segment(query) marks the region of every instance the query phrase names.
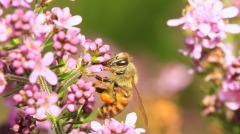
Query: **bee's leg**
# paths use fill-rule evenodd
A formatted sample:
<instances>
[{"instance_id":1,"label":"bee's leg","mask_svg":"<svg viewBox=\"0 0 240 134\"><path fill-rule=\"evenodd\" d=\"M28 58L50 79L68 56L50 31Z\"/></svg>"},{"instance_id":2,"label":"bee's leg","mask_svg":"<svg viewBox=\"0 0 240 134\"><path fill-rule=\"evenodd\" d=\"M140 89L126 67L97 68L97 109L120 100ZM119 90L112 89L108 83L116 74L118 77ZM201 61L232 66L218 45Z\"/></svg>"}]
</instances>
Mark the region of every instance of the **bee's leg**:
<instances>
[{"instance_id":1,"label":"bee's leg","mask_svg":"<svg viewBox=\"0 0 240 134\"><path fill-rule=\"evenodd\" d=\"M100 81L103 82L113 82L107 77L102 77L98 75L96 75L95 78Z\"/></svg>"},{"instance_id":2,"label":"bee's leg","mask_svg":"<svg viewBox=\"0 0 240 134\"><path fill-rule=\"evenodd\" d=\"M101 93L108 90L107 89L105 86L100 87L99 85L103 82L101 81L95 81L97 82L93 83L94 88L95 86L96 92Z\"/></svg>"},{"instance_id":3,"label":"bee's leg","mask_svg":"<svg viewBox=\"0 0 240 134\"><path fill-rule=\"evenodd\" d=\"M109 72L113 71L109 68L104 68L101 70L105 71L109 71Z\"/></svg>"},{"instance_id":4,"label":"bee's leg","mask_svg":"<svg viewBox=\"0 0 240 134\"><path fill-rule=\"evenodd\" d=\"M122 75L126 73L123 71L119 71L114 73L117 75Z\"/></svg>"},{"instance_id":5,"label":"bee's leg","mask_svg":"<svg viewBox=\"0 0 240 134\"><path fill-rule=\"evenodd\" d=\"M94 88L95 87L99 86L102 82L101 81L97 81L93 83Z\"/></svg>"},{"instance_id":6,"label":"bee's leg","mask_svg":"<svg viewBox=\"0 0 240 134\"><path fill-rule=\"evenodd\" d=\"M115 89L114 91L113 89L111 94L114 101L114 104L118 103L117 102L116 93Z\"/></svg>"},{"instance_id":7,"label":"bee's leg","mask_svg":"<svg viewBox=\"0 0 240 134\"><path fill-rule=\"evenodd\" d=\"M100 93L108 91L107 90L107 89L102 87L96 87L96 92Z\"/></svg>"},{"instance_id":8,"label":"bee's leg","mask_svg":"<svg viewBox=\"0 0 240 134\"><path fill-rule=\"evenodd\" d=\"M128 98L129 96L129 95L126 91L122 90L121 91L124 96L124 97Z\"/></svg>"}]
</instances>

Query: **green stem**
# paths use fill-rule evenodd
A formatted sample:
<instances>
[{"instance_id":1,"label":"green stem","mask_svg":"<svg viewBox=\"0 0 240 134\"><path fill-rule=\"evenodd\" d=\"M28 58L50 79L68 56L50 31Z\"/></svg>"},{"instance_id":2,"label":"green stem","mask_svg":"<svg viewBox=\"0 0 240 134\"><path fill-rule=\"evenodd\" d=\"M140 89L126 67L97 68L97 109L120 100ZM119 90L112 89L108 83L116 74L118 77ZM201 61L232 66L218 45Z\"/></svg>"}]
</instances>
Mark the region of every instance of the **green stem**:
<instances>
[{"instance_id":1,"label":"green stem","mask_svg":"<svg viewBox=\"0 0 240 134\"><path fill-rule=\"evenodd\" d=\"M41 8L45 7L52 2L54 1L52 0L38 0L37 4L35 6L34 11L35 13L39 13L40 10L41 12Z\"/></svg>"},{"instance_id":2,"label":"green stem","mask_svg":"<svg viewBox=\"0 0 240 134\"><path fill-rule=\"evenodd\" d=\"M76 79L82 75L80 73L76 73L76 71L73 72L74 75L69 78L65 80L57 87L56 92L59 93L64 86L65 86L73 80ZM74 74L75 73L77 74Z\"/></svg>"},{"instance_id":3,"label":"green stem","mask_svg":"<svg viewBox=\"0 0 240 134\"><path fill-rule=\"evenodd\" d=\"M23 83L30 83L28 79L24 77L19 76L11 74L7 74L6 77L10 80L12 80Z\"/></svg>"},{"instance_id":4,"label":"green stem","mask_svg":"<svg viewBox=\"0 0 240 134\"><path fill-rule=\"evenodd\" d=\"M45 35L45 41L43 42L44 46L51 37L54 33L54 30L50 31ZM53 27L53 29L54 29L54 28Z\"/></svg>"},{"instance_id":5,"label":"green stem","mask_svg":"<svg viewBox=\"0 0 240 134\"><path fill-rule=\"evenodd\" d=\"M41 92L48 92L46 93L50 96L52 91L51 87L42 76L39 76L38 79L38 83L40 84L40 88Z\"/></svg>"},{"instance_id":6,"label":"green stem","mask_svg":"<svg viewBox=\"0 0 240 134\"><path fill-rule=\"evenodd\" d=\"M53 127L53 129L55 133L56 134L66 134L64 131L64 130L61 124L56 118L52 118L51 120L53 124L54 129Z\"/></svg>"},{"instance_id":7,"label":"green stem","mask_svg":"<svg viewBox=\"0 0 240 134\"><path fill-rule=\"evenodd\" d=\"M80 113L82 109L83 105L81 105L78 110L78 111L75 116L75 120L74 118L73 122L76 122L79 118ZM66 132L69 133L71 130L74 124L71 124Z\"/></svg>"}]
</instances>

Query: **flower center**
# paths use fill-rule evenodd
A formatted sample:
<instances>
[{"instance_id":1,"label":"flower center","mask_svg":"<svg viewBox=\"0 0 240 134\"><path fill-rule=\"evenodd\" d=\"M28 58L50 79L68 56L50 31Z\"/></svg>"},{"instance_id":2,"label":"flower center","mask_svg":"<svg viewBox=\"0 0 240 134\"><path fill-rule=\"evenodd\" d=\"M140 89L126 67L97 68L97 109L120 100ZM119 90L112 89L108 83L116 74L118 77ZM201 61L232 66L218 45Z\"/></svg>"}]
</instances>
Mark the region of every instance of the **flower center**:
<instances>
[{"instance_id":1,"label":"flower center","mask_svg":"<svg viewBox=\"0 0 240 134\"><path fill-rule=\"evenodd\" d=\"M1 87L4 83L4 81L0 79L0 85Z\"/></svg>"}]
</instances>

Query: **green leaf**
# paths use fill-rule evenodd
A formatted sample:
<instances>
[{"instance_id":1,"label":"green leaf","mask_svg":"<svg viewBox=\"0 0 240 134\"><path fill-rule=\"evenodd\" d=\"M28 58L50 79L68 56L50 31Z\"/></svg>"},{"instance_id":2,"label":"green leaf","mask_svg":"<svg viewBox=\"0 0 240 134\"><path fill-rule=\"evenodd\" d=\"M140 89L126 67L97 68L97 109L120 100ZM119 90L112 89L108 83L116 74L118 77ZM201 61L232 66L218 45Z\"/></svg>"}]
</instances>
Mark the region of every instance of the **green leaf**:
<instances>
[{"instance_id":1,"label":"green leaf","mask_svg":"<svg viewBox=\"0 0 240 134\"><path fill-rule=\"evenodd\" d=\"M72 77L73 76L77 74L77 72L71 72L63 74L63 76L61 75L59 79L59 83L60 82L67 79Z\"/></svg>"},{"instance_id":2,"label":"green leaf","mask_svg":"<svg viewBox=\"0 0 240 134\"><path fill-rule=\"evenodd\" d=\"M93 56L91 60L92 63L95 64L93 63L98 63L99 61L96 56Z\"/></svg>"},{"instance_id":3,"label":"green leaf","mask_svg":"<svg viewBox=\"0 0 240 134\"><path fill-rule=\"evenodd\" d=\"M40 10L38 10L38 13L42 13L46 10L47 6L43 6L45 7L40 8Z\"/></svg>"},{"instance_id":4,"label":"green leaf","mask_svg":"<svg viewBox=\"0 0 240 134\"><path fill-rule=\"evenodd\" d=\"M81 121L79 122L68 122L65 124L83 124Z\"/></svg>"},{"instance_id":5,"label":"green leaf","mask_svg":"<svg viewBox=\"0 0 240 134\"><path fill-rule=\"evenodd\" d=\"M79 122L79 124L74 126L74 128L78 128L81 127L82 124L90 122L90 120L91 122L93 118L98 114L98 110L94 111L96 112L91 113L88 117L84 119L85 120L81 122L81 125Z\"/></svg>"},{"instance_id":6,"label":"green leaf","mask_svg":"<svg viewBox=\"0 0 240 134\"><path fill-rule=\"evenodd\" d=\"M64 114L64 115L59 118L60 119L69 118L74 116L72 115L75 115L77 111L73 111L75 112L68 113L68 112Z\"/></svg>"},{"instance_id":7,"label":"green leaf","mask_svg":"<svg viewBox=\"0 0 240 134\"><path fill-rule=\"evenodd\" d=\"M66 75L69 75L73 72L67 72L65 73L60 74L59 73L58 78L63 78L68 76Z\"/></svg>"},{"instance_id":8,"label":"green leaf","mask_svg":"<svg viewBox=\"0 0 240 134\"><path fill-rule=\"evenodd\" d=\"M11 50L17 48L17 45L9 45L7 46L3 46L2 49L5 50Z\"/></svg>"},{"instance_id":9,"label":"green leaf","mask_svg":"<svg viewBox=\"0 0 240 134\"><path fill-rule=\"evenodd\" d=\"M53 42L51 42L47 43L44 47L44 49L42 53L43 55L47 52L52 51L54 51L53 44Z\"/></svg>"},{"instance_id":10,"label":"green leaf","mask_svg":"<svg viewBox=\"0 0 240 134\"><path fill-rule=\"evenodd\" d=\"M57 69L62 67L66 64L61 64L54 66L50 67L51 70Z\"/></svg>"},{"instance_id":11,"label":"green leaf","mask_svg":"<svg viewBox=\"0 0 240 134\"><path fill-rule=\"evenodd\" d=\"M22 86L19 87L15 90L8 93L4 95L3 96L3 97L7 97L14 94L19 91L24 87Z\"/></svg>"},{"instance_id":12,"label":"green leaf","mask_svg":"<svg viewBox=\"0 0 240 134\"><path fill-rule=\"evenodd\" d=\"M76 83L78 80L79 79L75 79L73 80L64 86L60 91L58 95L59 98L62 98L67 91L67 87L71 86L71 85Z\"/></svg>"},{"instance_id":13,"label":"green leaf","mask_svg":"<svg viewBox=\"0 0 240 134\"><path fill-rule=\"evenodd\" d=\"M88 117L84 119L85 120L81 122L85 123L89 122L98 114L98 110L95 111L88 116Z\"/></svg>"}]
</instances>

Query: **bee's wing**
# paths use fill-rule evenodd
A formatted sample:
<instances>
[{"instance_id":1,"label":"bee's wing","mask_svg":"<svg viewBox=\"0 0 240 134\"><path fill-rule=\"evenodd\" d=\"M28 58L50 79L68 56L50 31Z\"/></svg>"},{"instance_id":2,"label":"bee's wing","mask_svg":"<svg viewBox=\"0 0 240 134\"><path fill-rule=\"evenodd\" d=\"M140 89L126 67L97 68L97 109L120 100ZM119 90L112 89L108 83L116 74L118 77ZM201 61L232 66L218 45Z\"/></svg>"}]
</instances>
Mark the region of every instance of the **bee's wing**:
<instances>
[{"instance_id":1,"label":"bee's wing","mask_svg":"<svg viewBox=\"0 0 240 134\"><path fill-rule=\"evenodd\" d=\"M143 104L139 93L135 83L133 82L132 81L133 90L132 88L133 92L133 95L134 101L137 105L140 111L144 121L145 125L148 126L148 121L147 117Z\"/></svg>"}]
</instances>

